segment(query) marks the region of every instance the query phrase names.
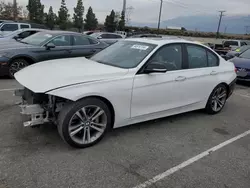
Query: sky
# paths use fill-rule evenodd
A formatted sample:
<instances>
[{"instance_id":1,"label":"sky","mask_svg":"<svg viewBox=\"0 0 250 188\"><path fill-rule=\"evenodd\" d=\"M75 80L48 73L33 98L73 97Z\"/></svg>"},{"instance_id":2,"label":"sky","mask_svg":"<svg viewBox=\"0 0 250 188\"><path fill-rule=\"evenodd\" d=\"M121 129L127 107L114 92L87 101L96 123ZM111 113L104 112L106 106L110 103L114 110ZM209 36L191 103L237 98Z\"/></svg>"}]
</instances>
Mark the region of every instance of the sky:
<instances>
[{"instance_id":1,"label":"sky","mask_svg":"<svg viewBox=\"0 0 250 188\"><path fill-rule=\"evenodd\" d=\"M218 10L226 10L225 16L239 15L243 15L250 14L250 0L163 0L162 16L162 20L166 20L174 18L181 16L200 15L209 14L219 14ZM128 11L130 22L145 23L153 23L158 21L158 17L160 4L160 0L127 0L127 7L133 7ZM82 0L85 7L85 14L89 6L93 6L92 7L100 23L104 22L106 15L109 14L112 9L116 11L121 11L123 4L123 0ZM48 10L51 5L56 13L59 11L61 0L40 0L45 6L45 11L49 11ZM73 14L73 8L77 5L77 0L66 0L66 3L72 17ZM25 6L28 2L28 0L17 0L18 4ZM13 0L4 0L7 2Z\"/></svg>"}]
</instances>

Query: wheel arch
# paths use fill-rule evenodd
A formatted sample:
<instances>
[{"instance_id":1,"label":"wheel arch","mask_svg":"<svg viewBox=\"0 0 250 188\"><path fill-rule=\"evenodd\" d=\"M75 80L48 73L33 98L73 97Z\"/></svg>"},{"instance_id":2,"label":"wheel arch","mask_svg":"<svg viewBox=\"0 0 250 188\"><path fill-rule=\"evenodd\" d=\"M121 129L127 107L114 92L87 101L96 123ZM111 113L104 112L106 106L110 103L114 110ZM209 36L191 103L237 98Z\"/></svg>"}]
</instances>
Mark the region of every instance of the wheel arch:
<instances>
[{"instance_id":1,"label":"wheel arch","mask_svg":"<svg viewBox=\"0 0 250 188\"><path fill-rule=\"evenodd\" d=\"M100 100L105 103L108 107L111 113L112 123L112 128L113 128L115 121L115 112L113 104L106 98L102 96L96 95L89 95L91 96L87 96L79 99L76 101L82 100L88 98L96 98Z\"/></svg>"},{"instance_id":2,"label":"wheel arch","mask_svg":"<svg viewBox=\"0 0 250 188\"><path fill-rule=\"evenodd\" d=\"M220 85L224 85L226 87L227 91L227 97L229 95L230 89L229 85L225 82L221 82L221 83L216 86L216 87Z\"/></svg>"},{"instance_id":3,"label":"wheel arch","mask_svg":"<svg viewBox=\"0 0 250 188\"><path fill-rule=\"evenodd\" d=\"M15 56L11 58L10 62L12 62L17 59L22 59L26 60L29 64L30 65L36 62L36 61L33 57L25 55L17 55L19 56Z\"/></svg>"}]
</instances>

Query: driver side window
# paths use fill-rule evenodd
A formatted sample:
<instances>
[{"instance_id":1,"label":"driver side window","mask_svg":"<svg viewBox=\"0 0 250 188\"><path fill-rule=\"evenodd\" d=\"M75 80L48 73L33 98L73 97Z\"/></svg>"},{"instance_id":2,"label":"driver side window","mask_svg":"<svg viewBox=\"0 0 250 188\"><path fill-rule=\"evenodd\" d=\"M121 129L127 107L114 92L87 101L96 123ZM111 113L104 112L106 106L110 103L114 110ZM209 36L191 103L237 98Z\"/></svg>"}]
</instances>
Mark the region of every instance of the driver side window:
<instances>
[{"instance_id":1,"label":"driver side window","mask_svg":"<svg viewBox=\"0 0 250 188\"><path fill-rule=\"evenodd\" d=\"M149 63L159 63L164 64L167 70L167 71L171 71L178 70L182 69L182 49L181 44L175 44L171 45L167 45L161 48L154 54L152 59L151 59Z\"/></svg>"},{"instance_id":2,"label":"driver side window","mask_svg":"<svg viewBox=\"0 0 250 188\"><path fill-rule=\"evenodd\" d=\"M59 36L49 42L52 43L56 46L71 46L71 41L70 37L71 39L70 35L67 35L63 36Z\"/></svg>"}]
</instances>

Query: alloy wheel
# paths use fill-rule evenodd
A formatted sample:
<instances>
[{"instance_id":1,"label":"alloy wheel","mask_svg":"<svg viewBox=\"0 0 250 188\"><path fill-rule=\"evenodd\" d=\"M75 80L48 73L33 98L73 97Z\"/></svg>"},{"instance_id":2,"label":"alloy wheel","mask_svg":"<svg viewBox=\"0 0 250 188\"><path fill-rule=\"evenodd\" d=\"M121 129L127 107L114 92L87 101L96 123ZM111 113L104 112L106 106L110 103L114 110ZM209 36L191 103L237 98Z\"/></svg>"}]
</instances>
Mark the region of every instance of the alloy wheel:
<instances>
[{"instance_id":1,"label":"alloy wheel","mask_svg":"<svg viewBox=\"0 0 250 188\"><path fill-rule=\"evenodd\" d=\"M24 68L27 66L25 62L20 61L16 61L12 63L11 64L9 70L11 76L14 76L15 73Z\"/></svg>"},{"instance_id":2,"label":"alloy wheel","mask_svg":"<svg viewBox=\"0 0 250 188\"><path fill-rule=\"evenodd\" d=\"M216 89L213 95L212 100L212 108L215 112L219 112L224 106L226 102L227 97L227 93L226 88L222 87L220 87Z\"/></svg>"},{"instance_id":3,"label":"alloy wheel","mask_svg":"<svg viewBox=\"0 0 250 188\"><path fill-rule=\"evenodd\" d=\"M93 105L89 106L86 106L77 111L72 117L70 121L69 122L68 130L70 136L73 141L79 144L89 144L94 142L99 138L100 138L105 131L105 130L107 126L107 116L104 110L101 108L97 106Z\"/></svg>"}]
</instances>

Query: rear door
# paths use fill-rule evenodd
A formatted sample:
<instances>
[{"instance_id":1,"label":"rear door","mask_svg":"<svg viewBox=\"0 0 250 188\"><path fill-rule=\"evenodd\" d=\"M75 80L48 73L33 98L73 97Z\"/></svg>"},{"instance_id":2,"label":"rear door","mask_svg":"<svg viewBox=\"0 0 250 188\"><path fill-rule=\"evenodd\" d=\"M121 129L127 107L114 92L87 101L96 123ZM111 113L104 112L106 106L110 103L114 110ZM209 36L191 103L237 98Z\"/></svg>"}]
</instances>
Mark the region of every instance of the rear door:
<instances>
[{"instance_id":1,"label":"rear door","mask_svg":"<svg viewBox=\"0 0 250 188\"><path fill-rule=\"evenodd\" d=\"M46 47L46 43L42 48L41 46L41 50L38 52L37 53L38 57L38 61L42 61L54 59L64 58L68 58L72 57L72 43L71 36L69 35L62 35L54 38L50 41L47 44L50 43L54 44L55 46L55 48L47 49Z\"/></svg>"},{"instance_id":2,"label":"rear door","mask_svg":"<svg viewBox=\"0 0 250 188\"><path fill-rule=\"evenodd\" d=\"M99 42L87 36L81 35L73 35L72 38L73 43L72 50L72 57L85 57L89 58L90 57L95 53L99 51L100 51L99 46Z\"/></svg>"},{"instance_id":3,"label":"rear door","mask_svg":"<svg viewBox=\"0 0 250 188\"><path fill-rule=\"evenodd\" d=\"M182 71L178 78L179 86L183 92L179 92L179 96L183 101L183 106L194 105L198 105L206 102L208 98L212 91L218 83L218 77L220 72L218 67L219 63L219 58L210 50L202 46L194 44L186 44L185 47L186 61L185 59L186 65L186 69Z\"/></svg>"}]
</instances>

